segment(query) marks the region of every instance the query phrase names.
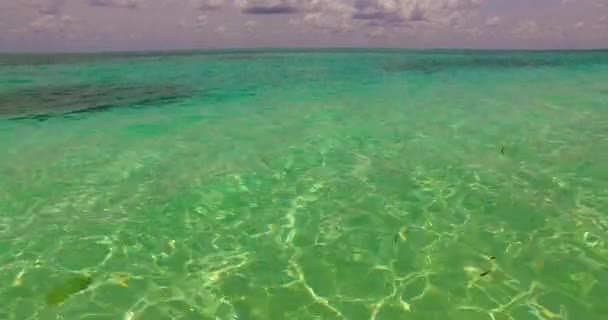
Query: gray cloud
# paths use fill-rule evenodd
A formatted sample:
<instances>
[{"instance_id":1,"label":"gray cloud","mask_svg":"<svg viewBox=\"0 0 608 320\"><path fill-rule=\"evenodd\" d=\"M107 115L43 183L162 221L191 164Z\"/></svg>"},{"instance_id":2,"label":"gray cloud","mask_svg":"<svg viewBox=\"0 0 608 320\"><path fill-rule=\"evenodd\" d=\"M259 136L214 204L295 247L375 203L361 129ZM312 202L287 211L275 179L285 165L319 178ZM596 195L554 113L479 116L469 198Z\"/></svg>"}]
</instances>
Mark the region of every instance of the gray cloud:
<instances>
[{"instance_id":1,"label":"gray cloud","mask_svg":"<svg viewBox=\"0 0 608 320\"><path fill-rule=\"evenodd\" d=\"M240 8L243 13L248 14L293 14L299 12L301 3L297 0L236 0L236 6Z\"/></svg>"},{"instance_id":2,"label":"gray cloud","mask_svg":"<svg viewBox=\"0 0 608 320\"><path fill-rule=\"evenodd\" d=\"M249 14L289 14L298 12L298 8L285 5L276 5L274 6L256 6L245 8L242 12Z\"/></svg>"},{"instance_id":3,"label":"gray cloud","mask_svg":"<svg viewBox=\"0 0 608 320\"><path fill-rule=\"evenodd\" d=\"M368 20L376 24L382 22L387 24L396 23L402 23L406 20L397 12L388 12L375 9L364 9L358 10L351 15L354 20ZM420 20L424 20L422 16L419 16Z\"/></svg>"},{"instance_id":4,"label":"gray cloud","mask_svg":"<svg viewBox=\"0 0 608 320\"><path fill-rule=\"evenodd\" d=\"M363 20L368 21L371 25L380 27L385 24L397 23L399 24L405 22L405 20L403 16L396 6L392 3L372 0L356 0L354 6L355 11L352 15L353 20Z\"/></svg>"},{"instance_id":5,"label":"gray cloud","mask_svg":"<svg viewBox=\"0 0 608 320\"><path fill-rule=\"evenodd\" d=\"M192 2L196 8L201 11L213 11L219 9L224 6L224 0L196 0Z\"/></svg>"},{"instance_id":6,"label":"gray cloud","mask_svg":"<svg viewBox=\"0 0 608 320\"><path fill-rule=\"evenodd\" d=\"M23 6L35 8L39 14L43 15L47 15L49 14L53 15L59 13L65 4L65 0L12 0L18 2L22 4Z\"/></svg>"},{"instance_id":7,"label":"gray cloud","mask_svg":"<svg viewBox=\"0 0 608 320\"><path fill-rule=\"evenodd\" d=\"M374 37L405 28L416 27L423 25L431 28L454 27L465 24L476 10L483 4L484 0L354 0L313 0L301 6L307 13L304 17L304 22L312 27L326 31L342 32L369 28L365 33Z\"/></svg>"},{"instance_id":8,"label":"gray cloud","mask_svg":"<svg viewBox=\"0 0 608 320\"><path fill-rule=\"evenodd\" d=\"M48 0L50 1L45 1L41 7L40 12L44 14L56 14L62 9L65 4L65 0Z\"/></svg>"},{"instance_id":9,"label":"gray cloud","mask_svg":"<svg viewBox=\"0 0 608 320\"><path fill-rule=\"evenodd\" d=\"M355 0L354 2L341 0L345 4L352 3L353 12L351 18L356 21L364 21L368 25L376 27L383 26L392 28L405 27L416 25L423 23L431 26L436 25L454 25L460 22L465 22L470 13L477 9L483 4L483 0L420 0L416 1L408 0Z\"/></svg>"},{"instance_id":10,"label":"gray cloud","mask_svg":"<svg viewBox=\"0 0 608 320\"><path fill-rule=\"evenodd\" d=\"M143 2L142 0L87 0L88 4L92 6L103 7L113 7L132 8L136 8L140 7Z\"/></svg>"}]
</instances>

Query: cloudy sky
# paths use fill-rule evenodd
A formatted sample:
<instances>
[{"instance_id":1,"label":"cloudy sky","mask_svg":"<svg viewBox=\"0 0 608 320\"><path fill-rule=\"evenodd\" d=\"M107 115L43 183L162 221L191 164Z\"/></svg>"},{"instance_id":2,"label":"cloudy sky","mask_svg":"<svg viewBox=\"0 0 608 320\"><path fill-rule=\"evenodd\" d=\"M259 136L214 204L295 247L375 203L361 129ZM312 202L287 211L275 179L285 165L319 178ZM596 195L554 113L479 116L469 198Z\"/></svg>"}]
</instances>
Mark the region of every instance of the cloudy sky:
<instances>
[{"instance_id":1,"label":"cloudy sky","mask_svg":"<svg viewBox=\"0 0 608 320\"><path fill-rule=\"evenodd\" d=\"M230 47L368 47L430 47L509 48L573 48L608 47L608 0L0 0L0 51L68 51L176 49Z\"/></svg>"}]
</instances>

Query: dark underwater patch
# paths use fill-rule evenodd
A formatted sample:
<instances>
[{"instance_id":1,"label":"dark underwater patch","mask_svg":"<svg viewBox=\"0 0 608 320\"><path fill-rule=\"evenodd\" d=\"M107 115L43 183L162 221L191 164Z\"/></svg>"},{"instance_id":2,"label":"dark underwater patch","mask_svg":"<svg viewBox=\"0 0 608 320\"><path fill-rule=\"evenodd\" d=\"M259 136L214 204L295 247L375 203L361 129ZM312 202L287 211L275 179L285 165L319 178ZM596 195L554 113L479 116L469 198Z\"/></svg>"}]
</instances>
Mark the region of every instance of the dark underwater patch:
<instances>
[{"instance_id":1,"label":"dark underwater patch","mask_svg":"<svg viewBox=\"0 0 608 320\"><path fill-rule=\"evenodd\" d=\"M85 290L92 284L93 280L91 276L86 274L79 274L77 275L73 275L62 282L51 288L47 294L46 300L49 305L58 305L62 303L72 296L76 294L81 291Z\"/></svg>"},{"instance_id":2,"label":"dark underwater patch","mask_svg":"<svg viewBox=\"0 0 608 320\"><path fill-rule=\"evenodd\" d=\"M52 117L86 113L106 111L113 108L132 107L144 107L156 105L161 105L191 96L193 91L185 87L163 84L78 84L72 85L37 86L22 88L6 92L0 93L0 117L12 119L30 119L43 121Z\"/></svg>"},{"instance_id":3,"label":"dark underwater patch","mask_svg":"<svg viewBox=\"0 0 608 320\"><path fill-rule=\"evenodd\" d=\"M497 69L543 67L552 67L608 64L608 51L555 52L513 52L489 51L485 52L481 51L465 51L461 52L449 51L444 52L438 51L430 51L423 55L418 54L416 55L407 54L402 56L395 56L388 60L383 61L380 66L385 72L417 72L429 74L444 70L450 68L476 68Z\"/></svg>"},{"instance_id":4,"label":"dark underwater patch","mask_svg":"<svg viewBox=\"0 0 608 320\"><path fill-rule=\"evenodd\" d=\"M0 67L4 65L9 67L18 66L35 66L58 65L72 64L95 63L110 63L119 60L133 59L154 60L161 60L184 56L186 57L200 54L200 52L194 51L173 51L161 52L149 51L143 52L112 52L90 53L48 53L44 54L32 53L8 54L0 54Z\"/></svg>"}]
</instances>

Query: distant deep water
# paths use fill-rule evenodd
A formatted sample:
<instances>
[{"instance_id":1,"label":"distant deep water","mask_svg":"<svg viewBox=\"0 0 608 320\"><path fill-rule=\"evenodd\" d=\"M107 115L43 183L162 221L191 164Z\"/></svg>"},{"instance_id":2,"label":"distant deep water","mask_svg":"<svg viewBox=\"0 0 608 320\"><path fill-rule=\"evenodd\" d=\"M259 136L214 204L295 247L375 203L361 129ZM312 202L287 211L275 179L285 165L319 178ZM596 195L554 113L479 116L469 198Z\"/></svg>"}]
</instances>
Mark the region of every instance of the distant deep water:
<instances>
[{"instance_id":1,"label":"distant deep water","mask_svg":"<svg viewBox=\"0 0 608 320\"><path fill-rule=\"evenodd\" d=\"M606 320L608 314L608 51L547 52L348 50L233 51L118 54L0 55L0 320L59 319L334 320Z\"/></svg>"}]
</instances>

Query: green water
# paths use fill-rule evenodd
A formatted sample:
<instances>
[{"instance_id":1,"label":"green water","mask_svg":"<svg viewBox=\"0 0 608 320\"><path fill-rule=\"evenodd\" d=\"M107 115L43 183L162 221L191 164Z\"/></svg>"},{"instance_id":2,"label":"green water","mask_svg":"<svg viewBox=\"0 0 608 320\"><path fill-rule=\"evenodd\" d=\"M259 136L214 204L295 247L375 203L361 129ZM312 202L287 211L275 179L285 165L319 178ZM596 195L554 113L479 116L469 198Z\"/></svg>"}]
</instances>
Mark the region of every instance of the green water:
<instances>
[{"instance_id":1,"label":"green water","mask_svg":"<svg viewBox=\"0 0 608 320\"><path fill-rule=\"evenodd\" d=\"M499 320L600 320L608 316L608 121L608 51L580 52L357 51L278 51L119 55L0 56L0 319L226 319Z\"/></svg>"}]
</instances>

